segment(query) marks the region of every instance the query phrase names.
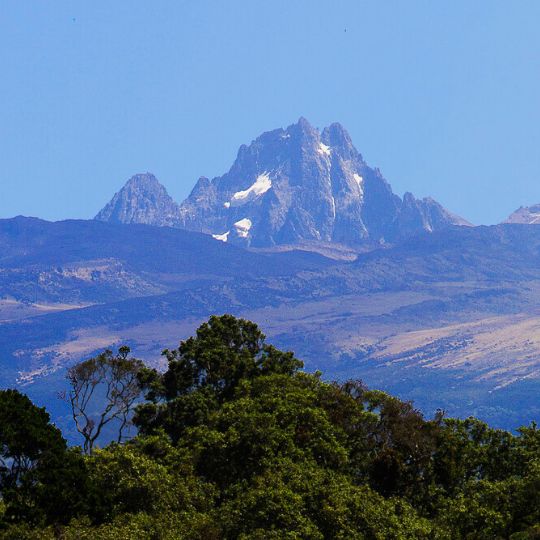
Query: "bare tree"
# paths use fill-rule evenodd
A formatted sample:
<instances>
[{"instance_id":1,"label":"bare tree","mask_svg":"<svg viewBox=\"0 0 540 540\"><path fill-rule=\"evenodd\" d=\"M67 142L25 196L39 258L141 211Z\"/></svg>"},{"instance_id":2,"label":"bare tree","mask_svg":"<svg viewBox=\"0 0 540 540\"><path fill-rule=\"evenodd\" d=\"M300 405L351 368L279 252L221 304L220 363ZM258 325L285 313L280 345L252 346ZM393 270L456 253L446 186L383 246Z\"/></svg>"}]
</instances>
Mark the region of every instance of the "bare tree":
<instances>
[{"instance_id":1,"label":"bare tree","mask_svg":"<svg viewBox=\"0 0 540 540\"><path fill-rule=\"evenodd\" d=\"M114 421L114 427L118 434L117 441L121 442L124 437L124 430L130 425L133 406L142 393L138 381L137 375L144 365L140 360L129 358L130 348L124 346L119 348L116 356L111 350L107 350L97 356L75 365L69 369L67 375L71 388L66 398L71 404L72 414L77 430L82 436L84 440L83 449L85 453L91 454L96 441L102 433L104 427Z\"/></svg>"}]
</instances>

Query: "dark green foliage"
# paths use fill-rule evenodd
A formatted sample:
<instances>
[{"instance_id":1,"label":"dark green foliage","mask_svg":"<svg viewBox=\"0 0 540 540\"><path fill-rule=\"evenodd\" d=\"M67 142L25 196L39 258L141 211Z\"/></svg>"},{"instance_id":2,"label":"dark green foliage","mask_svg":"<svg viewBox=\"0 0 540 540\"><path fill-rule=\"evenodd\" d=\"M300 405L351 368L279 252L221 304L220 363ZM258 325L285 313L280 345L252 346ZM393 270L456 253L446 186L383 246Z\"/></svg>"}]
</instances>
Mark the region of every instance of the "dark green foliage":
<instances>
[{"instance_id":1,"label":"dark green foliage","mask_svg":"<svg viewBox=\"0 0 540 540\"><path fill-rule=\"evenodd\" d=\"M0 395L0 410L5 459L3 532L0 537L18 539L182 539L205 540L232 539L325 539L528 540L540 538L540 432L534 424L515 435L494 429L471 417L465 420L446 419L441 412L428 421L410 404L351 380L343 384L322 382L319 374L303 374L299 360L264 343L264 337L254 323L227 316L213 317L175 351L165 351L170 366L164 375L148 369L138 370L138 379L147 394L147 401L137 407L136 421L141 433L126 444L114 443L88 457L67 449L58 431L48 423L48 415L16 392ZM30 467L19 473L7 467L11 455L27 455Z\"/></svg>"},{"instance_id":2,"label":"dark green foliage","mask_svg":"<svg viewBox=\"0 0 540 540\"><path fill-rule=\"evenodd\" d=\"M79 453L67 449L66 443L58 429L49 423L49 416L45 409L36 407L27 397L15 390L0 391L0 436L1 460L0 491L5 507L3 522L50 523L66 522L72 517L85 510L86 483L85 464Z\"/></svg>"},{"instance_id":3,"label":"dark green foliage","mask_svg":"<svg viewBox=\"0 0 540 540\"><path fill-rule=\"evenodd\" d=\"M255 323L224 314L220 317L213 316L199 327L195 336L181 343L177 350L164 350L163 355L168 359L168 369L162 376L154 370L143 370L139 376L140 384L146 389L149 402L138 408L134 420L141 433L148 434L159 428L164 429L174 441L178 441L187 427L204 424L210 413L226 400L231 398L240 381L275 373L291 375L303 366L302 362L296 359L291 352L283 352L265 343L265 337Z\"/></svg>"},{"instance_id":4,"label":"dark green foliage","mask_svg":"<svg viewBox=\"0 0 540 540\"><path fill-rule=\"evenodd\" d=\"M0 391L0 439L1 455L0 486L2 490L17 486L44 460L55 454L65 451L65 442L59 430L49 424L50 418L44 408L38 408L24 395L15 390Z\"/></svg>"}]
</instances>

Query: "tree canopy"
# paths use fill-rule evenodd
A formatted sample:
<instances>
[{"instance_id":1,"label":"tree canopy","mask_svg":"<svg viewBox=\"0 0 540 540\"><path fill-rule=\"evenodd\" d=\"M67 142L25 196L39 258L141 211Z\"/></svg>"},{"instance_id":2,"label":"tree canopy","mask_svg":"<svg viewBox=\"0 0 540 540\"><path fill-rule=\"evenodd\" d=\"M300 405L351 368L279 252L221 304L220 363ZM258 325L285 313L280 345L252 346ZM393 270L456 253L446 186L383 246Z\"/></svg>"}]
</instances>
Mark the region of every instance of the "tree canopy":
<instances>
[{"instance_id":1,"label":"tree canopy","mask_svg":"<svg viewBox=\"0 0 540 540\"><path fill-rule=\"evenodd\" d=\"M116 441L88 456L68 447L46 413L16 391L0 392L0 423L4 465L1 489L0 538L129 539L294 539L496 539L522 540L540 538L540 432L534 423L515 434L495 429L474 418L451 419L438 412L428 420L412 405L382 392L368 389L360 381L325 382L319 374L306 374L293 354L270 346L256 324L227 315L212 318L176 349L164 351L169 367L163 374L145 367L137 371L138 382L147 399L136 405L134 420L140 432L129 441ZM26 465L19 470L14 458Z\"/></svg>"}]
</instances>

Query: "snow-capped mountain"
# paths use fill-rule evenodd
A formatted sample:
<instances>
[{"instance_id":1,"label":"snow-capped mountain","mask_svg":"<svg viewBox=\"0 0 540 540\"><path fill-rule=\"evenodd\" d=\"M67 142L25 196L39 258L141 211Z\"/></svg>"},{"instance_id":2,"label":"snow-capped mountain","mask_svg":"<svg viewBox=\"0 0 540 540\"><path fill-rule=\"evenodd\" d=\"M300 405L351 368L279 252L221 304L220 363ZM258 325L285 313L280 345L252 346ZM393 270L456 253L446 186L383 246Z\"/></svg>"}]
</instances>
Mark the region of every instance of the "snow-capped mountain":
<instances>
[{"instance_id":1,"label":"snow-capped mountain","mask_svg":"<svg viewBox=\"0 0 540 540\"><path fill-rule=\"evenodd\" d=\"M391 242L397 239L423 230L431 231L454 224L467 224L464 220L451 214L432 199L417 200L409 193L402 199L394 194L379 170L370 168L355 148L346 130L337 122L319 132L302 117L296 124L263 134L248 146L240 146L237 158L229 172L212 180L201 177L190 196L180 205L182 227L188 229L208 233L220 240L255 246L269 246L279 244L294 244L309 241L335 242L352 245L370 242Z\"/></svg>"},{"instance_id":2,"label":"snow-capped mountain","mask_svg":"<svg viewBox=\"0 0 540 540\"><path fill-rule=\"evenodd\" d=\"M504 223L527 224L540 224L540 204L538 204L528 207L521 207L510 215Z\"/></svg>"},{"instance_id":3,"label":"snow-capped mountain","mask_svg":"<svg viewBox=\"0 0 540 540\"><path fill-rule=\"evenodd\" d=\"M160 226L180 226L179 216L180 212L178 204L173 201L162 184L150 173L133 175L125 185L97 215L95 220L117 223L135 223Z\"/></svg>"},{"instance_id":4,"label":"snow-capped mountain","mask_svg":"<svg viewBox=\"0 0 540 540\"><path fill-rule=\"evenodd\" d=\"M452 225L467 225L466 220L452 214L431 198L419 200L408 192L403 199L394 194L379 170L369 167L355 148L348 133L337 122L320 131L301 118L298 122L286 128L264 133L248 146L242 145L229 172L211 180L201 176L188 198L179 206L177 213L168 198L166 221L161 223L160 208L155 199L143 202L146 190L123 189L97 217L102 220L112 216L121 221L135 222L140 215L140 223L175 226L212 235L217 240L254 247L317 242L357 245L389 243L422 231L433 231ZM138 195L132 202L127 198L133 191ZM112 211L120 202L121 210Z\"/></svg>"}]
</instances>

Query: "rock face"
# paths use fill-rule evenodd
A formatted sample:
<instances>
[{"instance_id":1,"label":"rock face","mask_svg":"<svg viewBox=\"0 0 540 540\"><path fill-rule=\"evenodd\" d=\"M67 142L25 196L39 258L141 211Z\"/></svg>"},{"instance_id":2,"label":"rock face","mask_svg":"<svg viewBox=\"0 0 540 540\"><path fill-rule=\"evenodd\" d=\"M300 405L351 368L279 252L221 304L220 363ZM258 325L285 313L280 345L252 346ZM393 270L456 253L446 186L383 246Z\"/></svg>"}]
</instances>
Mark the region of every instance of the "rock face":
<instances>
[{"instance_id":1,"label":"rock face","mask_svg":"<svg viewBox=\"0 0 540 540\"><path fill-rule=\"evenodd\" d=\"M394 194L379 170L369 167L355 148L348 133L340 124L334 123L320 132L301 117L298 122L286 128L264 133L248 146L242 144L230 172L210 180L202 176L187 199L177 208L152 175L139 175L130 180L126 186L96 218L102 220L175 226L212 235L215 239L244 246L263 247L323 242L359 246L391 243L422 231L434 231L452 225L467 225L466 221L451 214L432 199L417 200L410 192L402 199Z\"/></svg>"},{"instance_id":2,"label":"rock face","mask_svg":"<svg viewBox=\"0 0 540 540\"><path fill-rule=\"evenodd\" d=\"M353 145L350 136L340 124L335 123L319 132L302 117L296 124L263 134L248 146L240 146L237 158L229 172L212 180L201 177L190 196L180 205L180 224L187 229L208 233L219 240L259 247L283 244L295 244L313 241L334 242L351 245L391 242L421 231L433 231L451 225L463 225L468 223L451 214L432 199L417 200L410 194L406 194L403 200L392 192L391 188L378 169L370 168Z\"/></svg>"},{"instance_id":3,"label":"rock face","mask_svg":"<svg viewBox=\"0 0 540 540\"><path fill-rule=\"evenodd\" d=\"M113 198L97 215L95 219L101 221L129 224L134 223L151 225L176 227L180 225L179 216L179 207L168 194L164 186L159 183L155 176L149 173L135 175L129 179L123 188L115 194Z\"/></svg>"},{"instance_id":4,"label":"rock face","mask_svg":"<svg viewBox=\"0 0 540 540\"><path fill-rule=\"evenodd\" d=\"M538 204L528 207L521 207L510 215L504 223L527 224L540 224L540 204Z\"/></svg>"}]
</instances>

